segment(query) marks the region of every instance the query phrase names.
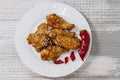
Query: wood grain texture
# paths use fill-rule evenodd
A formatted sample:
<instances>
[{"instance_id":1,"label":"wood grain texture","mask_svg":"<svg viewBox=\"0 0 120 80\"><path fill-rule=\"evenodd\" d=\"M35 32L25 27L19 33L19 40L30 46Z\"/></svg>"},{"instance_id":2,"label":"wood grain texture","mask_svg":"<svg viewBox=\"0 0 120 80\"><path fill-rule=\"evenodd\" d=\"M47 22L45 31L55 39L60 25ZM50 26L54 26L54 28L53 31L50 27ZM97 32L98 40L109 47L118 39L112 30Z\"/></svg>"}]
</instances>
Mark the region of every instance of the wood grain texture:
<instances>
[{"instance_id":1,"label":"wood grain texture","mask_svg":"<svg viewBox=\"0 0 120 80\"><path fill-rule=\"evenodd\" d=\"M26 12L31 8L36 5L38 5L42 1L44 0L0 0L0 80L54 80L103 80L119 80L120 78L120 4L120 0L45 0L48 1L53 1L62 2L72 6L82 13L84 15L91 27L92 32L93 36L93 45L91 53L87 60L82 67L75 72L67 76L60 78L46 78L34 73L27 68L21 61L16 51L14 37L15 39L15 32L17 25L24 14Z\"/></svg>"}]
</instances>

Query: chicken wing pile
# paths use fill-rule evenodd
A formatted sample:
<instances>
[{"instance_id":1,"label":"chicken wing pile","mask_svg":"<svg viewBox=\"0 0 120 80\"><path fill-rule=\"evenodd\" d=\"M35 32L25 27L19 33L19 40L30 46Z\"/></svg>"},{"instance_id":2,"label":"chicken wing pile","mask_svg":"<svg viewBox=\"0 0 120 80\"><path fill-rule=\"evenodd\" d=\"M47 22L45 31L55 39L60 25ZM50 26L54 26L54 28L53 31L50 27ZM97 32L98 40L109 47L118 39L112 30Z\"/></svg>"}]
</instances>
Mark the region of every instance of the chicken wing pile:
<instances>
[{"instance_id":1,"label":"chicken wing pile","mask_svg":"<svg viewBox=\"0 0 120 80\"><path fill-rule=\"evenodd\" d=\"M48 23L42 23L40 24L35 32L36 33L32 33L27 37L27 41L29 45L30 44L34 47L37 52L40 52L41 56L41 59L46 61L53 60L51 61L56 61L59 57L62 54L70 50L70 49L74 50L79 48L80 46L80 39L75 36L75 32L73 32L69 31L71 30L76 26L73 24L69 23L62 18L55 14L50 14L46 16L46 22Z\"/></svg>"}]
</instances>

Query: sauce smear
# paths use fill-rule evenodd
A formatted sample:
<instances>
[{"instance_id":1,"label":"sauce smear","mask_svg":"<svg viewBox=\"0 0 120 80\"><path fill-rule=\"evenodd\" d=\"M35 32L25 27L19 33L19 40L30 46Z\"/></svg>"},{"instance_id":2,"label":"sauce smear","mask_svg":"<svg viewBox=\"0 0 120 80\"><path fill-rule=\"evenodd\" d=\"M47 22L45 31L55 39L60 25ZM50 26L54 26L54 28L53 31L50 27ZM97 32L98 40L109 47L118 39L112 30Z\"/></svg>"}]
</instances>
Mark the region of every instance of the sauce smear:
<instances>
[{"instance_id":1,"label":"sauce smear","mask_svg":"<svg viewBox=\"0 0 120 80\"><path fill-rule=\"evenodd\" d=\"M87 30L82 30L81 32L80 30L80 35L82 40L80 50L79 48L78 52L83 62L84 60L84 59L88 50L90 41L90 38L88 33Z\"/></svg>"},{"instance_id":2,"label":"sauce smear","mask_svg":"<svg viewBox=\"0 0 120 80\"><path fill-rule=\"evenodd\" d=\"M60 64L65 63L61 60L58 60L54 62L56 64Z\"/></svg>"},{"instance_id":3,"label":"sauce smear","mask_svg":"<svg viewBox=\"0 0 120 80\"><path fill-rule=\"evenodd\" d=\"M68 62L68 57L65 57L65 64L69 63Z\"/></svg>"},{"instance_id":4,"label":"sauce smear","mask_svg":"<svg viewBox=\"0 0 120 80\"><path fill-rule=\"evenodd\" d=\"M70 57L70 58L73 62L75 60L75 56L73 51L72 50Z\"/></svg>"}]
</instances>

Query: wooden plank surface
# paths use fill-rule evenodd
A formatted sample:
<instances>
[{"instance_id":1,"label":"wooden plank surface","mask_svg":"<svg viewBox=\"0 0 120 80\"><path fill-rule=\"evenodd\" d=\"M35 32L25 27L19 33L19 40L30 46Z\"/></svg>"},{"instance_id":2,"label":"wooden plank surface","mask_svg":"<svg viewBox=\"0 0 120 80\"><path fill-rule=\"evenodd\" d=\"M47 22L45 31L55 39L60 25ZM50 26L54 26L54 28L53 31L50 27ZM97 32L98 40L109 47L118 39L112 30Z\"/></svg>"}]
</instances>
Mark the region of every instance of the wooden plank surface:
<instances>
[{"instance_id":1,"label":"wooden plank surface","mask_svg":"<svg viewBox=\"0 0 120 80\"><path fill-rule=\"evenodd\" d=\"M65 77L59 78L46 78L34 73L27 68L21 61L16 51L14 37L15 39L15 32L17 25L24 14L28 10L34 6L39 4L40 2L44 0L0 0L0 80L54 80L103 80L120 80L120 4L120 0L45 0L48 1L53 1L62 2L72 6L78 10L84 15L91 27L93 36L93 45L91 53L87 60L82 67L75 72Z\"/></svg>"}]
</instances>

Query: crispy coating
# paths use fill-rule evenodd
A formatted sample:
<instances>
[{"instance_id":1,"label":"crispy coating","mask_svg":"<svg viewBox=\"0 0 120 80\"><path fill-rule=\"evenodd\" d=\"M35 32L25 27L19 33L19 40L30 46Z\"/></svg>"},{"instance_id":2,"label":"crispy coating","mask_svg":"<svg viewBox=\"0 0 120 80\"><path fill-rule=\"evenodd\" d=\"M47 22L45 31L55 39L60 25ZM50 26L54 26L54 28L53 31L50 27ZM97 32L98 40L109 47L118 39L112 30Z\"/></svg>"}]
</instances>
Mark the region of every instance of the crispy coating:
<instances>
[{"instance_id":1,"label":"crispy coating","mask_svg":"<svg viewBox=\"0 0 120 80\"><path fill-rule=\"evenodd\" d=\"M49 37L45 35L45 33L48 29L48 28L47 24L43 23L37 28L37 29L35 33L29 34L29 36L27 38L28 43L32 45L36 50L38 52L40 52L43 48L47 47L50 42L50 41Z\"/></svg>"},{"instance_id":2,"label":"crispy coating","mask_svg":"<svg viewBox=\"0 0 120 80\"><path fill-rule=\"evenodd\" d=\"M36 33L32 33L27 37L27 41L29 45L30 44L34 47L37 52L40 52L41 56L41 59L45 61L50 61L48 60L56 61L59 57L62 54L70 50L71 49L73 50L79 48L80 46L80 38L79 40L76 36L75 38L75 32L68 31L74 28L74 24L71 24L66 21L61 17L57 16L59 15L54 14L50 14L46 17L47 23L48 24L44 23L40 24L35 32ZM53 27L49 29L48 30L48 26Z\"/></svg>"},{"instance_id":3,"label":"crispy coating","mask_svg":"<svg viewBox=\"0 0 120 80\"><path fill-rule=\"evenodd\" d=\"M32 44L32 46L37 50L35 51L40 52L43 48L47 47L50 42L49 36L48 38L46 35L42 35L41 33L41 35L35 34L30 34L27 39L28 43L31 44Z\"/></svg>"},{"instance_id":4,"label":"crispy coating","mask_svg":"<svg viewBox=\"0 0 120 80\"><path fill-rule=\"evenodd\" d=\"M41 23L38 27L35 33L36 34L45 34L48 30L48 25L45 23Z\"/></svg>"},{"instance_id":5,"label":"crispy coating","mask_svg":"<svg viewBox=\"0 0 120 80\"><path fill-rule=\"evenodd\" d=\"M49 14L48 16L47 14L46 21L47 19L47 24L52 27L54 28L66 30L70 30L74 28L75 27L74 24L71 24L66 21L61 17L57 16L59 15L53 14Z\"/></svg>"},{"instance_id":6,"label":"crispy coating","mask_svg":"<svg viewBox=\"0 0 120 80\"><path fill-rule=\"evenodd\" d=\"M74 49L72 50L79 48L80 46L80 39L76 38L78 37L71 38L66 36L63 36L59 35L61 36L56 36L54 40L53 38L53 42L57 45L58 45L64 48L69 50L70 49Z\"/></svg>"},{"instance_id":7,"label":"crispy coating","mask_svg":"<svg viewBox=\"0 0 120 80\"><path fill-rule=\"evenodd\" d=\"M58 46L48 46L48 47L42 50L41 52L41 56L42 60L47 60L47 61L51 60L56 61L60 55L66 52L68 50L65 50L65 49Z\"/></svg>"},{"instance_id":8,"label":"crispy coating","mask_svg":"<svg viewBox=\"0 0 120 80\"><path fill-rule=\"evenodd\" d=\"M75 32L70 32L64 31L61 29L52 29L47 32L47 33L50 38L54 38L59 35L71 37L75 37Z\"/></svg>"}]
</instances>

